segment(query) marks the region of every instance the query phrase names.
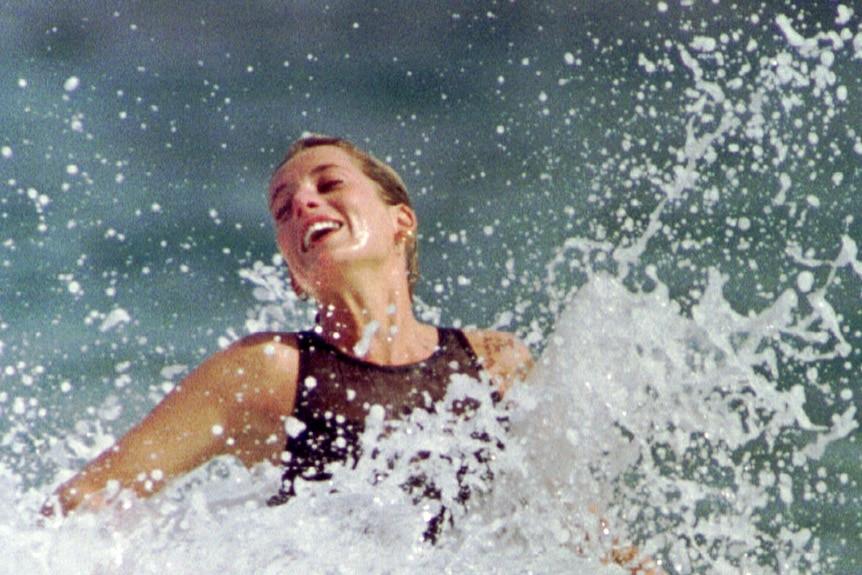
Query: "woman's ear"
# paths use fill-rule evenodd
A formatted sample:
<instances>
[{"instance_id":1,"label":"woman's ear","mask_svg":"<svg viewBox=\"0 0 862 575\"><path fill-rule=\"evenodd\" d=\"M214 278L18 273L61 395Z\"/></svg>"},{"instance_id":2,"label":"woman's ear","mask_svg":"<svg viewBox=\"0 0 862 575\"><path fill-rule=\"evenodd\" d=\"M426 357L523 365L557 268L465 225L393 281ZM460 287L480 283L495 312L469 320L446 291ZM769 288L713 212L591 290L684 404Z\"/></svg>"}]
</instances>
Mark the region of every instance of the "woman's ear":
<instances>
[{"instance_id":1,"label":"woman's ear","mask_svg":"<svg viewBox=\"0 0 862 575\"><path fill-rule=\"evenodd\" d=\"M397 228L396 237L410 237L411 235L415 235L417 226L417 218L414 210L405 204L399 204L393 207L396 211L396 224Z\"/></svg>"}]
</instances>

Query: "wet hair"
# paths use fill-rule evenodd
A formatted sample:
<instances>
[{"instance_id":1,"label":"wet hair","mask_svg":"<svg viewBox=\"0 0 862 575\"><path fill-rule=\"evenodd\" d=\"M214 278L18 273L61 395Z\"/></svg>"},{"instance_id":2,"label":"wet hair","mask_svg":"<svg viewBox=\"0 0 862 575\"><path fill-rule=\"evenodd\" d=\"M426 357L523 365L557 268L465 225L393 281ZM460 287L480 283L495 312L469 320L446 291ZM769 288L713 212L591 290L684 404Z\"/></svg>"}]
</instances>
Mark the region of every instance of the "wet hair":
<instances>
[{"instance_id":1,"label":"wet hair","mask_svg":"<svg viewBox=\"0 0 862 575\"><path fill-rule=\"evenodd\" d=\"M274 170L273 175L279 171L285 164L304 151L317 147L330 146L338 148L344 151L357 161L364 175L377 184L381 199L388 205L405 205L413 210L412 204L405 185L399 175L387 164L342 138L319 135L307 135L297 140L291 145L282 161ZM419 278L418 241L414 238L410 238L407 245L407 267L408 281L411 298Z\"/></svg>"}]
</instances>

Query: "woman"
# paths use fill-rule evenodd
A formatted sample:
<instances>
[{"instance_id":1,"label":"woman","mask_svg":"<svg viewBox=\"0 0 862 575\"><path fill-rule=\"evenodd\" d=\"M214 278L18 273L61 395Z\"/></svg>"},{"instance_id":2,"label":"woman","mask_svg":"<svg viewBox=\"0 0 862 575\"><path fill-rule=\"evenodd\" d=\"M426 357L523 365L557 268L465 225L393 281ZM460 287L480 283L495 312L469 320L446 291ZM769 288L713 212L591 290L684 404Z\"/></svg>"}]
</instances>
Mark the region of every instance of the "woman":
<instances>
[{"instance_id":1,"label":"woman","mask_svg":"<svg viewBox=\"0 0 862 575\"><path fill-rule=\"evenodd\" d=\"M295 481L328 479L328 464L354 461L359 457L358 442L370 405L382 406L389 418L420 408L434 410L433 402L442 399L452 374L461 373L492 382L488 400L501 396L512 385L525 378L533 363L529 350L512 335L502 332L441 329L418 321L412 310L413 288L418 278L416 218L403 182L391 168L342 139L312 136L297 140L273 174L269 188L269 208L275 224L278 245L288 265L293 289L302 297L314 298L318 308L316 327L308 332L251 334L211 357L175 387L143 421L56 491L57 501L64 515L79 507L98 508L105 504L108 482L146 497L160 490L168 482L219 455L234 455L248 467L266 460L285 466L283 489L268 502L279 505L294 495ZM664 573L650 558L641 556L635 547L619 545L604 560L624 566L633 574ZM436 540L446 508L430 520L425 539ZM434 486L419 480L406 488L434 498ZM48 503L42 512L52 516L55 507Z\"/></svg>"},{"instance_id":2,"label":"woman","mask_svg":"<svg viewBox=\"0 0 862 575\"><path fill-rule=\"evenodd\" d=\"M254 333L212 356L176 386L144 420L57 490L57 502L64 515L79 507L98 508L106 502L105 488L110 483L146 497L158 491L169 481L220 455L234 455L248 467L265 460L285 466L285 486L273 503L290 498L296 479L326 479L329 463L359 458L358 440L369 405L381 405L389 418L418 408L433 409L426 398L441 399L452 374L460 372L477 377L486 373L499 395L527 374L532 364L529 350L512 335L500 332L444 330L418 321L412 310L412 290L418 278L416 236L417 220L403 183L390 167L341 139L312 136L296 141L272 176L269 188L269 208L275 224L278 245L289 268L292 286L300 296L313 298L319 309L315 329L304 333ZM47 504L43 513L53 514L54 504Z\"/></svg>"}]
</instances>

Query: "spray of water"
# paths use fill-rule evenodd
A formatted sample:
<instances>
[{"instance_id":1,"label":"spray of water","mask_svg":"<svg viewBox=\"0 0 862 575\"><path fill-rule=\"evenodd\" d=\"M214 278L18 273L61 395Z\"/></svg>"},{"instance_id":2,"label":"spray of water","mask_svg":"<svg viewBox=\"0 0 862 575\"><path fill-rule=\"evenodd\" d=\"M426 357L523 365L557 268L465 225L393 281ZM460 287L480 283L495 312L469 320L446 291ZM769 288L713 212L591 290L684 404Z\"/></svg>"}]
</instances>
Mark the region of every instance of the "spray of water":
<instances>
[{"instance_id":1,"label":"spray of water","mask_svg":"<svg viewBox=\"0 0 862 575\"><path fill-rule=\"evenodd\" d=\"M338 469L330 483L303 485L301 496L275 509L263 503L277 489L280 471L264 465L248 472L229 460L214 461L147 502L118 493L113 511L36 524L35 516L49 489L111 443L129 403L119 398L152 342L130 336L139 312L118 302L79 313L97 335L75 347L86 357L101 358L107 392L98 392L37 352L37 343L10 341L1 330L0 523L2 569L17 573L162 573L166 570L271 573L298 570L320 573L618 573L601 561L614 547L635 543L672 573L848 573L858 569L860 483L857 414L862 324L857 308L862 285L862 266L857 249L859 201L858 61L862 56L862 33L852 6L830 4L825 21L800 10L776 13L762 6L737 20L693 22L622 59L634 76L626 93L611 87L608 100L566 101L564 93L591 59L619 53L595 38L593 51L565 52L557 91L540 91L538 116L546 119L561 103L566 118L549 130L576 164L567 178L555 150L543 149L545 165L524 213L549 197L552 205L535 218L488 223L484 235L518 243L496 269L501 293L517 292L516 300L491 309L497 326L514 327L539 357L529 381L511 391L498 409L482 404L469 419L419 413L398 424L369 420L364 457L356 469ZM295 329L308 323L313 312L293 297L279 261L268 264L237 259L256 303L249 311L244 330ZM43 246L58 229L49 210L64 198L11 179L17 202L3 213L23 214L1 239L10 263L31 246ZM135 279L119 271L91 274L85 256L56 277L65 295L76 303L103 289L109 298ZM151 201L135 220L104 230L105 240L123 246L136 227L153 227L164 208ZM149 406L170 388L187 366L167 363L156 382L134 400ZM435 546L422 542L422 533L443 505L453 520ZM600 134L580 135L572 118L610 113L614 121ZM440 499L418 501L404 488L419 476L440 488ZM444 302L465 287L477 288L466 273L431 290ZM73 391L88 389L83 412L64 418L57 408ZM445 401L454 404L481 393L480 383L458 380ZM70 191L92 175L70 159L64 168ZM439 322L442 310L418 298L419 317ZM87 132L86 117L73 114L68 127L72 138ZM475 244L466 269L479 268L488 245ZM70 75L62 85L67 98L83 89L81 78ZM126 185L131 166L112 166L116 185ZM502 122L494 133L501 137L516 133L519 124ZM4 145L0 162L13 162L20 148ZM475 457L497 441L504 445L491 459ZM445 231L446 244L464 244L463 234ZM235 327L216 339L222 347L237 337ZM69 230L86 224L70 216L61 228ZM519 65L538 77L526 56ZM672 9L660 1L659 16Z\"/></svg>"}]
</instances>

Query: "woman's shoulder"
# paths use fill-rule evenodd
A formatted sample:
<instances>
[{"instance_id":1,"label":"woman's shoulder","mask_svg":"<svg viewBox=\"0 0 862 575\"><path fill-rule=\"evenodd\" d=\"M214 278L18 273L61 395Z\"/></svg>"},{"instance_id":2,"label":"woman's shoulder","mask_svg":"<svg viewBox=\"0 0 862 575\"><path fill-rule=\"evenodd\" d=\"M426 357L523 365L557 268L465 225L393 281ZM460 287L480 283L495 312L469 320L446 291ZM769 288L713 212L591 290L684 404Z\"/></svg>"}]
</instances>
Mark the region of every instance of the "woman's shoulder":
<instances>
[{"instance_id":1,"label":"woman's shoulder","mask_svg":"<svg viewBox=\"0 0 862 575\"><path fill-rule=\"evenodd\" d=\"M208 358L192 375L190 379L217 394L234 396L239 393L246 402L256 399L267 402L275 401L280 404L287 399L287 406L292 404L298 376L299 354L296 333L262 332L244 336Z\"/></svg>"},{"instance_id":2,"label":"woman's shoulder","mask_svg":"<svg viewBox=\"0 0 862 575\"><path fill-rule=\"evenodd\" d=\"M270 346L274 349L288 350L289 349L298 350L298 339L301 332L287 332L268 331L264 332L255 332L242 337L231 343L226 349L252 350Z\"/></svg>"},{"instance_id":3,"label":"woman's shoulder","mask_svg":"<svg viewBox=\"0 0 862 575\"><path fill-rule=\"evenodd\" d=\"M241 363L247 370L256 371L260 376L270 372L284 375L284 371L295 372L298 366L299 350L299 334L291 332L259 332L244 336L231 344L217 355L221 355L221 361L228 363Z\"/></svg>"},{"instance_id":4,"label":"woman's shoulder","mask_svg":"<svg viewBox=\"0 0 862 575\"><path fill-rule=\"evenodd\" d=\"M475 352L484 369L488 372L502 393L514 385L525 380L534 363L530 349L514 334L507 332L493 330L465 329L464 334Z\"/></svg>"}]
</instances>

